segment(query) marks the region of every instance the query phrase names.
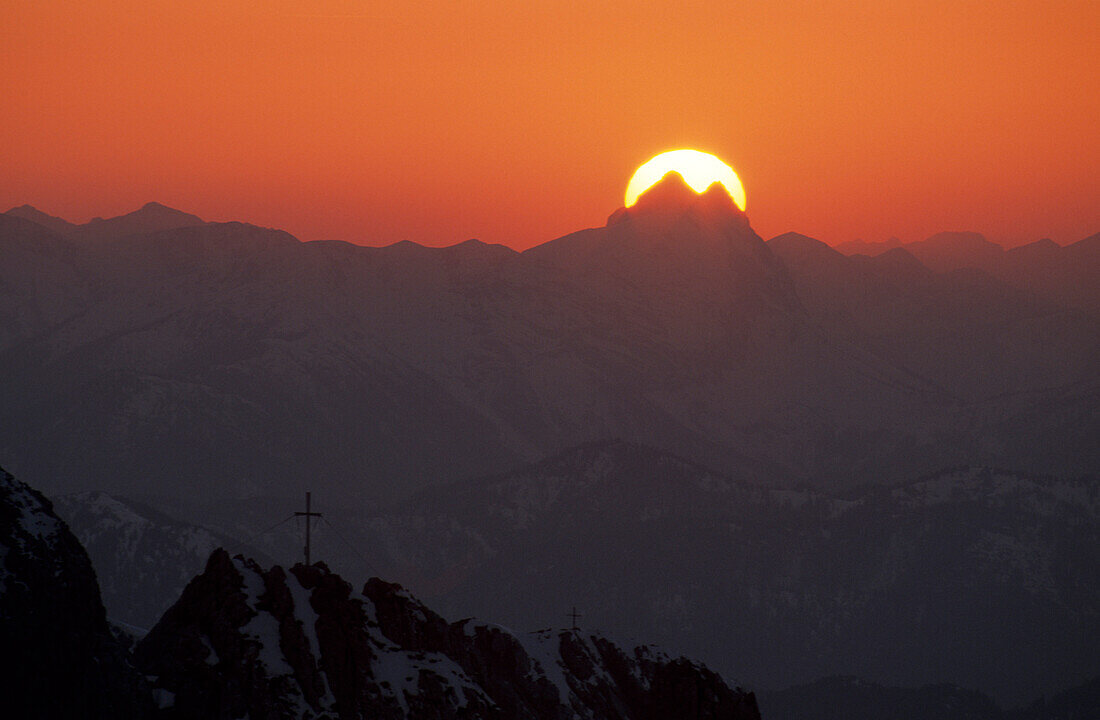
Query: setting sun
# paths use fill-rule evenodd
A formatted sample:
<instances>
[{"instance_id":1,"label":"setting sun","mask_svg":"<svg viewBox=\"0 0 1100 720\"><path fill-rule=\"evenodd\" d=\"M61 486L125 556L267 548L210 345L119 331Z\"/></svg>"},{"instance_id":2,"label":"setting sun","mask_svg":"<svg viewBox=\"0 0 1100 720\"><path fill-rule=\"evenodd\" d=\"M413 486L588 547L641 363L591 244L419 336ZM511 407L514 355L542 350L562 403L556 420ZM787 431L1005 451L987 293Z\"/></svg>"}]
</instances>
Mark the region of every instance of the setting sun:
<instances>
[{"instance_id":1,"label":"setting sun","mask_svg":"<svg viewBox=\"0 0 1100 720\"><path fill-rule=\"evenodd\" d=\"M715 182L721 183L738 207L744 212L746 203L744 189L735 171L717 157L711 154L691 149L679 149L658 154L639 167L629 181L625 196L625 207L631 207L644 192L664 177L668 172L675 171L679 173L690 187L698 193L702 193Z\"/></svg>"}]
</instances>

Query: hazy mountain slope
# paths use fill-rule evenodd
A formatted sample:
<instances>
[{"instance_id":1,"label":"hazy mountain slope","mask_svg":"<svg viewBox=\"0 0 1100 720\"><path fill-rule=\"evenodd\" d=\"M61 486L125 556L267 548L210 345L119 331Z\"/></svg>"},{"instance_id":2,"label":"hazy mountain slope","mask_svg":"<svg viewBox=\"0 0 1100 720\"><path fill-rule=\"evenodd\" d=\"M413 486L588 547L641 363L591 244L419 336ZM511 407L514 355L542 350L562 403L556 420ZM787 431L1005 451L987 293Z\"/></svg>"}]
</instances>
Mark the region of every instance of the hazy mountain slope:
<instances>
[{"instance_id":1,"label":"hazy mountain slope","mask_svg":"<svg viewBox=\"0 0 1100 720\"><path fill-rule=\"evenodd\" d=\"M539 626L576 603L592 624L623 633L640 632L724 669L748 657L754 683L774 688L841 670L890 683L955 682L1019 701L1097 671L1100 659L1090 639L1100 631L1098 486L1094 480L1063 481L966 468L894 488L873 489L841 497L806 491L779 491L732 481L694 464L641 447L614 442L587 446L512 474L453 486L422 495L403 515L379 517L354 540L409 578L412 586L452 613L493 615L514 626Z\"/></svg>"},{"instance_id":2,"label":"hazy mountain slope","mask_svg":"<svg viewBox=\"0 0 1100 720\"><path fill-rule=\"evenodd\" d=\"M253 557L265 558L254 549L243 547L239 542L220 533L174 519L136 502L93 491L57 497L54 503L57 513L63 518L89 555L98 577L103 603L111 620L144 629L150 628L177 599L185 586L203 567L214 548L225 546L249 552Z\"/></svg>"},{"instance_id":3,"label":"hazy mountain slope","mask_svg":"<svg viewBox=\"0 0 1100 720\"><path fill-rule=\"evenodd\" d=\"M0 353L18 343L51 330L89 304L94 280L89 274L84 253L71 241L34 222L9 214L2 214L0 218L0 284Z\"/></svg>"},{"instance_id":4,"label":"hazy mountain slope","mask_svg":"<svg viewBox=\"0 0 1100 720\"><path fill-rule=\"evenodd\" d=\"M897 250L872 258L848 258L816 240L792 233L769 240L769 245L787 265L808 311L835 336L840 336L911 372L958 400L969 402L1038 387L1046 389L1064 387L1089 377L1096 368L1100 334L1094 319L1058 306L975 270L956 270L945 275L919 271L923 269L891 260L908 260L907 251ZM1056 360L1045 355L1044 347L1052 344L1070 352ZM940 246L948 241L937 236Z\"/></svg>"},{"instance_id":5,"label":"hazy mountain slope","mask_svg":"<svg viewBox=\"0 0 1100 720\"><path fill-rule=\"evenodd\" d=\"M835 250L845 255L877 256L898 248L903 248L935 272L947 272L963 268L971 268L989 271L1004 257L1004 247L987 240L981 233L971 232L950 231L937 233L923 240L902 243L895 238L881 242L848 241L837 244Z\"/></svg>"},{"instance_id":6,"label":"hazy mountain slope","mask_svg":"<svg viewBox=\"0 0 1100 720\"><path fill-rule=\"evenodd\" d=\"M1007 251L1000 265L993 270L994 274L1006 281L1067 305L1088 311L1094 316L1100 316L1100 284L1095 280L1100 272L1100 233L1064 247L1059 247L1048 241L1042 241Z\"/></svg>"},{"instance_id":7,"label":"hazy mountain slope","mask_svg":"<svg viewBox=\"0 0 1100 720\"><path fill-rule=\"evenodd\" d=\"M74 224L62 218L49 215L29 205L20 206L7 211L4 215L29 220L59 235L71 238L79 242L95 242L133 235L139 235L185 227L201 225L205 222L197 216L177 210L156 202L149 202L139 209L123 215L106 219L98 217L84 224Z\"/></svg>"},{"instance_id":8,"label":"hazy mountain slope","mask_svg":"<svg viewBox=\"0 0 1100 720\"><path fill-rule=\"evenodd\" d=\"M646 646L627 651L600 636L566 631L517 635L501 627L468 620L448 623L397 586L373 578L358 592L322 565L264 570L252 561L217 550L177 602L136 649L137 662L159 689L172 693L172 718L299 717L330 714L343 718L669 718L726 717L736 720L759 720L753 695L727 687L718 676L684 659L672 659Z\"/></svg>"},{"instance_id":9,"label":"hazy mountain slope","mask_svg":"<svg viewBox=\"0 0 1100 720\"><path fill-rule=\"evenodd\" d=\"M5 429L3 445L43 464L34 468L40 475L86 477L92 487L119 487L118 477L145 478L141 485L125 484L132 492L148 490L144 483L191 488L203 477L222 487L265 477L271 485L297 487L296 478L328 477L354 487L364 475L378 485L383 478L433 476L455 457L474 455L480 462L501 454L492 432L477 415L449 398L438 381L397 358L387 344L375 341L364 314L384 314L367 294L374 283L357 275L393 273L370 256L349 270L337 253L318 252L284 234L235 224L183 229L136 239L120 257L108 252L94 271L110 278L97 302L41 340L31 339L7 355L13 409L23 410L19 422ZM416 447L428 437L439 447L418 468ZM156 448L155 452L131 453L134 448ZM391 286L408 279L401 272Z\"/></svg>"}]
</instances>

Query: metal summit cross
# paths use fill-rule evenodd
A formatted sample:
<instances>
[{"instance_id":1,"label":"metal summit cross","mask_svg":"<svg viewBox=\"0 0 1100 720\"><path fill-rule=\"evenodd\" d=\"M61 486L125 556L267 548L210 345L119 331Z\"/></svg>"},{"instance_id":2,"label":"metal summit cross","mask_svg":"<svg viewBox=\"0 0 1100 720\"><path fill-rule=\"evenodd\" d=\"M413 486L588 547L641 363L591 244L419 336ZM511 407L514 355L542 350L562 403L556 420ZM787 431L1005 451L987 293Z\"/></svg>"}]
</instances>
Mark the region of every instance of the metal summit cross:
<instances>
[{"instance_id":1,"label":"metal summit cross","mask_svg":"<svg viewBox=\"0 0 1100 720\"><path fill-rule=\"evenodd\" d=\"M305 563L308 567L311 563L310 561L311 545L311 522L314 517L318 518L323 517L321 513L311 512L311 493L306 491L306 508L305 512L295 512L293 516L306 518L305 541L304 553L305 555Z\"/></svg>"}]
</instances>

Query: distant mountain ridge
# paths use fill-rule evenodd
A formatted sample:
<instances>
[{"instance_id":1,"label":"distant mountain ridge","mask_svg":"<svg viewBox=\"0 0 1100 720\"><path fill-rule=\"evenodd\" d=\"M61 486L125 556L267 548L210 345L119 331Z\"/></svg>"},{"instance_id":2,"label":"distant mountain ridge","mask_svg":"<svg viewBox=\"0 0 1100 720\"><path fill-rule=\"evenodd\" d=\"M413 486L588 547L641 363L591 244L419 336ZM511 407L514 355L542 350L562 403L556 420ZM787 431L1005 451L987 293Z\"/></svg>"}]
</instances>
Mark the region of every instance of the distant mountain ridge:
<instances>
[{"instance_id":1,"label":"distant mountain ridge","mask_svg":"<svg viewBox=\"0 0 1100 720\"><path fill-rule=\"evenodd\" d=\"M59 217L49 215L28 204L9 209L5 214L12 217L17 217L25 219L47 228L51 231L60 235L68 235L76 231L79 226Z\"/></svg>"},{"instance_id":2,"label":"distant mountain ridge","mask_svg":"<svg viewBox=\"0 0 1100 720\"><path fill-rule=\"evenodd\" d=\"M39 224L60 235L83 241L98 241L131 235L144 234L204 224L203 220L197 216L174 209L157 202L148 202L141 208L130 213L107 219L97 217L84 224L73 224L63 219L46 214L29 205L20 206L7 211L6 215L23 218Z\"/></svg>"},{"instance_id":3,"label":"distant mountain ridge","mask_svg":"<svg viewBox=\"0 0 1100 720\"><path fill-rule=\"evenodd\" d=\"M0 419L0 454L27 477L60 493L93 488L140 495L144 486L214 491L260 481L297 495L305 477L318 477L376 501L397 499L425 485L498 471L598 438L620 437L690 457L738 478L837 486L910 477L948 465L970 463L1075 475L1100 469L1095 404L1100 388L1100 319L978 272L935 273L900 248L876 258L847 258L804 236L763 242L725 194L696 194L672 176L601 227L583 230L521 253L473 242L437 249L405 243L374 249L336 242L299 242L289 234L239 223L205 223L83 242L10 214L0 215L0 387L12 405L11 420ZM1072 264L1083 280L1062 284L1064 294L1095 294L1089 263ZM149 205L133 214L195 224L196 217Z\"/></svg>"},{"instance_id":4,"label":"distant mountain ridge","mask_svg":"<svg viewBox=\"0 0 1100 720\"><path fill-rule=\"evenodd\" d=\"M1079 308L1100 317L1100 292L1096 291L1096 279L1100 271L1100 232L1062 247L1047 238L1006 250L975 232L943 232L921 241L902 244L894 239L884 243L848 242L839 244L834 248L843 254L875 256L899 248L906 250L928 267L937 272L949 272L969 268L983 271L1014 286L1064 304Z\"/></svg>"}]
</instances>

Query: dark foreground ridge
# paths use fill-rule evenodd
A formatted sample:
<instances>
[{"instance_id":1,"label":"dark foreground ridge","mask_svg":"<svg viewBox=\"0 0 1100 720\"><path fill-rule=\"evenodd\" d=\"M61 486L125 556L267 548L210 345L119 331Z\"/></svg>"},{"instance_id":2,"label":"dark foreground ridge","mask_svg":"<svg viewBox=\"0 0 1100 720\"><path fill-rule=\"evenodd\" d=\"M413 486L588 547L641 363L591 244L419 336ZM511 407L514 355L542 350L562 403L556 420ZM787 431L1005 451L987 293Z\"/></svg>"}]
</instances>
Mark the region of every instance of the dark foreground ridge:
<instances>
[{"instance_id":1,"label":"dark foreground ridge","mask_svg":"<svg viewBox=\"0 0 1100 720\"><path fill-rule=\"evenodd\" d=\"M547 630L525 635L471 620L449 623L396 585L371 578L360 592L322 564L265 570L252 560L216 548L202 573L189 583L178 600L130 654L122 633L110 630L88 554L45 497L0 469L0 652L6 669L0 676L5 718L129 718L376 719L524 718L612 720L760 719L754 694L728 687L717 674L683 658L671 658L647 645L627 650L596 634Z\"/></svg>"},{"instance_id":2,"label":"dark foreground ridge","mask_svg":"<svg viewBox=\"0 0 1100 720\"><path fill-rule=\"evenodd\" d=\"M65 524L57 517L49 500L0 468L0 661L5 669L0 674L0 695L4 718L143 718L153 710L145 682L131 666L126 652L109 628L92 565L83 547Z\"/></svg>"},{"instance_id":3,"label":"dark foreground ridge","mask_svg":"<svg viewBox=\"0 0 1100 720\"><path fill-rule=\"evenodd\" d=\"M718 675L683 658L673 659L647 646L626 650L599 636L577 631L545 631L524 635L470 620L446 622L398 586L371 578L359 593L322 564L265 570L254 562L219 549L212 553L205 569L136 649L136 662L156 688L171 718L283 718L328 717L351 718L625 718L674 720L678 718L759 719L755 695L728 687Z\"/></svg>"}]
</instances>

